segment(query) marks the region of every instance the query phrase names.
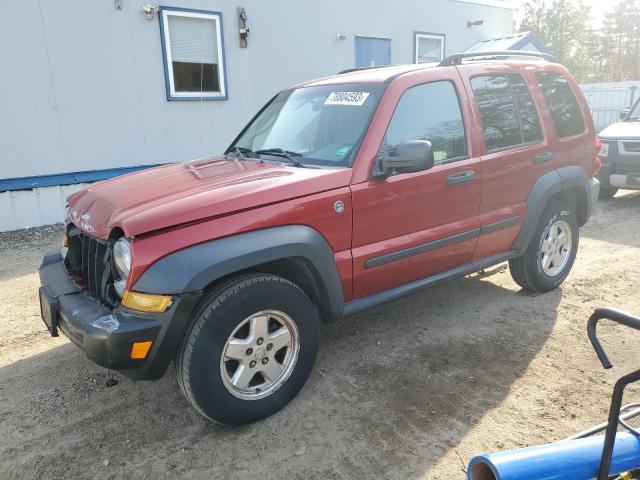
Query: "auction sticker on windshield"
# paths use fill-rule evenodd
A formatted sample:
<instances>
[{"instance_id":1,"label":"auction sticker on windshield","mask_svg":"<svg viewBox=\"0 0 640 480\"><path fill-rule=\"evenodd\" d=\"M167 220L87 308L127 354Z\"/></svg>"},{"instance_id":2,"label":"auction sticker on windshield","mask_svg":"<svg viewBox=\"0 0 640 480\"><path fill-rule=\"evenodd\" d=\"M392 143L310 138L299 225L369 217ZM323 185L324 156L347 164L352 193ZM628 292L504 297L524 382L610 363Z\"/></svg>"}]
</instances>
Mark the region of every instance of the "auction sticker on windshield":
<instances>
[{"instance_id":1,"label":"auction sticker on windshield","mask_svg":"<svg viewBox=\"0 0 640 480\"><path fill-rule=\"evenodd\" d=\"M369 92L331 92L323 104L328 105L345 105L362 106L365 101L369 95Z\"/></svg>"}]
</instances>

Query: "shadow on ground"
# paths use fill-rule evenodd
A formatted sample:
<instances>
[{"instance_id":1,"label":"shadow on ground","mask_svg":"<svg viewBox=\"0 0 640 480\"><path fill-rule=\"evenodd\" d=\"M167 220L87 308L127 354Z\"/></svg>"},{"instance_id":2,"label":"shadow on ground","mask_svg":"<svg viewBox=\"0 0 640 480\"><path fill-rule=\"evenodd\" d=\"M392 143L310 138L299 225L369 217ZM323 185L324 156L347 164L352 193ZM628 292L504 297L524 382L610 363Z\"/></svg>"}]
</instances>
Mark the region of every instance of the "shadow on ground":
<instances>
[{"instance_id":1,"label":"shadow on ground","mask_svg":"<svg viewBox=\"0 0 640 480\"><path fill-rule=\"evenodd\" d=\"M627 246L640 247L640 236L638 236L637 228L630 228L629 221L633 222L640 212L640 192L632 191L622 191L613 198L604 200L598 200L594 214L587 225L582 231L585 237L589 238ZM626 228L612 228L612 224L625 225Z\"/></svg>"},{"instance_id":2,"label":"shadow on ground","mask_svg":"<svg viewBox=\"0 0 640 480\"><path fill-rule=\"evenodd\" d=\"M498 271L494 270L445 284L339 322L323 325L321 352L310 380L299 396L285 410L258 424L235 429L207 423L185 403L171 372L160 382L134 382L93 365L70 343L0 368L0 471L10 478L324 478L397 478L410 479L427 476L431 466L459 441L488 411L501 404L513 382L519 378L545 342L556 320L562 289L536 297L498 286L483 278ZM451 478L462 478L462 462Z\"/></svg>"}]
</instances>

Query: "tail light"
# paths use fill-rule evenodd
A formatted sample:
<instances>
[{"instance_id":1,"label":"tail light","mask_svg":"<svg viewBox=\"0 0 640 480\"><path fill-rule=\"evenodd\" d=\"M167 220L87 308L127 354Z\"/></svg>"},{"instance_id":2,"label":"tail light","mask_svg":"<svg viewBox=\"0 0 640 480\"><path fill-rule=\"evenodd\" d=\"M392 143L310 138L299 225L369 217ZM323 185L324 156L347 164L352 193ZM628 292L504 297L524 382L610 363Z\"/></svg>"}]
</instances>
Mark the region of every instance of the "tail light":
<instances>
[{"instance_id":1,"label":"tail light","mask_svg":"<svg viewBox=\"0 0 640 480\"><path fill-rule=\"evenodd\" d=\"M602 141L597 137L596 136L594 143L595 151L596 155L599 155L601 151L602 147Z\"/></svg>"},{"instance_id":2,"label":"tail light","mask_svg":"<svg viewBox=\"0 0 640 480\"><path fill-rule=\"evenodd\" d=\"M593 176L597 176L599 173L602 166L602 162L599 156L600 153L602 149L602 142L597 136L594 141L595 155Z\"/></svg>"}]
</instances>

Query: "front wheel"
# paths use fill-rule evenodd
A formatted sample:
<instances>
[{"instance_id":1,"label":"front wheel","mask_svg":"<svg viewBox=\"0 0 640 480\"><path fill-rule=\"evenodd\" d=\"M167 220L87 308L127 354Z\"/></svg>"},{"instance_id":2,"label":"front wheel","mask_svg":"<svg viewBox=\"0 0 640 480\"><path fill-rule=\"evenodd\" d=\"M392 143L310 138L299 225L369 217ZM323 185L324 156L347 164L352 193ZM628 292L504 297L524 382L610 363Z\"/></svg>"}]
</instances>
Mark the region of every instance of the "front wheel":
<instances>
[{"instance_id":1,"label":"front wheel","mask_svg":"<svg viewBox=\"0 0 640 480\"><path fill-rule=\"evenodd\" d=\"M544 210L532 239L523 256L510 260L509 265L512 277L517 284L528 290L538 292L544 292L552 290L562 283L568 275L574 262L578 247L579 239L579 230L576 215L565 203L558 201L552 201Z\"/></svg>"},{"instance_id":2,"label":"front wheel","mask_svg":"<svg viewBox=\"0 0 640 480\"><path fill-rule=\"evenodd\" d=\"M292 400L302 387L310 374L318 351L320 318L317 309L305 292L291 282L278 276L257 274L237 278L211 293L200 308L193 324L186 336L176 359L178 381L187 399L197 411L209 419L225 424L247 424L264 418L276 412Z\"/></svg>"}]
</instances>

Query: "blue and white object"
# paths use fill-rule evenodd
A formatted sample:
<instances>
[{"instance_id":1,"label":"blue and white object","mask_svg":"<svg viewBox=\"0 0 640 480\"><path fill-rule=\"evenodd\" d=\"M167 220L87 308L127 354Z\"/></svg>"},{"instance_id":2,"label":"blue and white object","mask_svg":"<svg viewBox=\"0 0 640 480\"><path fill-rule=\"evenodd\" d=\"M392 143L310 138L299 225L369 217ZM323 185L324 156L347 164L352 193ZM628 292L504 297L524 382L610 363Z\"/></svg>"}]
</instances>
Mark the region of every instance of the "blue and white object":
<instances>
[{"instance_id":1,"label":"blue and white object","mask_svg":"<svg viewBox=\"0 0 640 480\"><path fill-rule=\"evenodd\" d=\"M467 469L467 480L588 480L596 477L601 458L604 440L604 435L571 440L566 440L544 445L480 455L472 458ZM630 433L617 433L610 470L611 474L624 472L640 467L640 438Z\"/></svg>"}]
</instances>

